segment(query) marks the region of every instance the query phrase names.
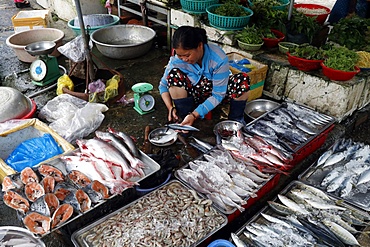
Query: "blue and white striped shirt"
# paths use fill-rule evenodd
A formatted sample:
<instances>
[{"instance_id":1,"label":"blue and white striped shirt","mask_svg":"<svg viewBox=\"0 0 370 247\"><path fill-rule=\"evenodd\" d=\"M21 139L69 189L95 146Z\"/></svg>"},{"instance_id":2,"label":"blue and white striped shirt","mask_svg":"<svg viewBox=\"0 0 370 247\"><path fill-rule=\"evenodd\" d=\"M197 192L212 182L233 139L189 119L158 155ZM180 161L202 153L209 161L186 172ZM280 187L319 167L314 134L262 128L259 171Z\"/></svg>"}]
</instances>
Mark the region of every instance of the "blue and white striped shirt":
<instances>
[{"instance_id":1,"label":"blue and white striped shirt","mask_svg":"<svg viewBox=\"0 0 370 247\"><path fill-rule=\"evenodd\" d=\"M203 76L212 81L213 85L212 95L195 109L199 114L202 119L207 113L213 109L222 101L226 94L229 77L229 67L228 58L224 51L221 48L214 44L204 44L204 54L202 60L202 66L187 63L178 58L177 55L171 57L169 63L168 63L163 76L160 81L159 88L160 94L168 91L168 84L166 79L168 74L171 69L176 68L180 69L184 73L185 73L193 85L197 84Z\"/></svg>"}]
</instances>

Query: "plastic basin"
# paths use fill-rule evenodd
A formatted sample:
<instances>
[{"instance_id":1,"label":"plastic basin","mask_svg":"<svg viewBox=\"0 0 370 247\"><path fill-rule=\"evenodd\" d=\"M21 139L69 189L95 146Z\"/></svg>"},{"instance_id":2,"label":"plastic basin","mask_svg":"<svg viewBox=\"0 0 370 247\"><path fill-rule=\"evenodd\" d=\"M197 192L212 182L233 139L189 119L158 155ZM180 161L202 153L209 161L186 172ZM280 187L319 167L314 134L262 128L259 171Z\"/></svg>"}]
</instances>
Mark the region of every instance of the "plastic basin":
<instances>
[{"instance_id":1,"label":"plastic basin","mask_svg":"<svg viewBox=\"0 0 370 247\"><path fill-rule=\"evenodd\" d=\"M316 19L317 22L322 25L326 20L331 11L330 9L324 6L316 4L294 4L294 8L295 8L299 11L305 14L305 15ZM317 10L322 10L327 12L324 14L314 14L314 11ZM301 11L298 9L308 9L305 11ZM311 12L312 10L312 14Z\"/></svg>"},{"instance_id":2,"label":"plastic basin","mask_svg":"<svg viewBox=\"0 0 370 247\"><path fill-rule=\"evenodd\" d=\"M235 247L235 245L228 241L223 239L220 239L216 240L210 243L207 247Z\"/></svg>"},{"instance_id":3,"label":"plastic basin","mask_svg":"<svg viewBox=\"0 0 370 247\"><path fill-rule=\"evenodd\" d=\"M93 20L88 21L89 19L93 19L94 18L89 18L87 17L92 17L95 15L93 15L84 16L84 20L85 20L86 18L86 22L84 21L85 27L85 29L88 29L90 33L90 34L99 29L115 25L120 21L120 18L118 16L114 15L110 15L113 19L113 21L111 23L103 25L99 25L95 26L89 25L95 23L94 22ZM81 30L80 26L74 25L75 23L75 19L71 19L67 24L69 28L70 28L74 31L76 35L80 35L81 34ZM102 15L98 15L96 16L100 16ZM89 26L87 27L88 24Z\"/></svg>"},{"instance_id":4,"label":"plastic basin","mask_svg":"<svg viewBox=\"0 0 370 247\"><path fill-rule=\"evenodd\" d=\"M360 72L360 67L359 69L356 65L355 67L355 71L345 71L337 70L327 67L322 61L321 65L323 74L329 78L331 80L342 81L346 81L351 79L357 74Z\"/></svg>"},{"instance_id":5,"label":"plastic basin","mask_svg":"<svg viewBox=\"0 0 370 247\"><path fill-rule=\"evenodd\" d=\"M25 49L26 46L32 43L43 41L54 41L56 44L54 51L50 55L57 57L61 55L56 48L62 45L62 40L65 36L64 32L58 29L52 28L41 28L39 29L33 29L13 34L6 39L6 44L13 49L16 55L20 61L28 63L35 61L37 57L29 54Z\"/></svg>"},{"instance_id":6,"label":"plastic basin","mask_svg":"<svg viewBox=\"0 0 370 247\"><path fill-rule=\"evenodd\" d=\"M291 65L303 71L308 71L317 70L321 68L321 62L322 64L323 60L310 60L293 56L288 52L287 54L288 56L288 60Z\"/></svg>"},{"instance_id":7,"label":"plastic basin","mask_svg":"<svg viewBox=\"0 0 370 247\"><path fill-rule=\"evenodd\" d=\"M279 42L283 41L285 39L285 35L281 32L277 30L273 29L270 30L275 34L275 36L278 38L262 38L264 42L264 45L269 48L277 47Z\"/></svg>"},{"instance_id":8,"label":"plastic basin","mask_svg":"<svg viewBox=\"0 0 370 247\"><path fill-rule=\"evenodd\" d=\"M171 178L171 173L169 173L165 181L162 183L154 187L145 189L138 187L140 186L135 186L136 192L138 196L142 196L149 193L149 192L153 191L158 188L166 184Z\"/></svg>"}]
</instances>

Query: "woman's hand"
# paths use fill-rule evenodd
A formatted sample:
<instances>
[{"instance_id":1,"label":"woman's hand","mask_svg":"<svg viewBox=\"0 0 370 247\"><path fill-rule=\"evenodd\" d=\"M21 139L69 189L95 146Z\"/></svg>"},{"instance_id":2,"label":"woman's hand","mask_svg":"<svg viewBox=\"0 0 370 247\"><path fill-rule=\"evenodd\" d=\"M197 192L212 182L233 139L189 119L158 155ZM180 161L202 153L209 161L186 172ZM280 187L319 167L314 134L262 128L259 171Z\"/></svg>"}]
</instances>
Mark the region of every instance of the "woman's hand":
<instances>
[{"instance_id":1,"label":"woman's hand","mask_svg":"<svg viewBox=\"0 0 370 247\"><path fill-rule=\"evenodd\" d=\"M193 124L198 117L199 117L198 114L199 113L193 112L189 112L188 114L181 123L181 125L193 125Z\"/></svg>"},{"instance_id":2,"label":"woman's hand","mask_svg":"<svg viewBox=\"0 0 370 247\"><path fill-rule=\"evenodd\" d=\"M177 111L175 107L173 107L169 110L168 117L168 121L171 122L176 122L180 119L179 118L177 115Z\"/></svg>"}]
</instances>

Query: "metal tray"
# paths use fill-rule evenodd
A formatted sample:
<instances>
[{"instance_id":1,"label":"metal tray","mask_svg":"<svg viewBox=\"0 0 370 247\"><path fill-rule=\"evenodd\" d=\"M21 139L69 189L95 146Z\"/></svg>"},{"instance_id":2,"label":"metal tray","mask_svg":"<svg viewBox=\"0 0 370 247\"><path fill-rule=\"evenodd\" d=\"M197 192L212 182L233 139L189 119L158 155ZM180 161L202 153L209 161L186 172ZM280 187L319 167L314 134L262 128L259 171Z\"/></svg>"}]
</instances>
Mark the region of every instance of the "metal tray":
<instances>
[{"instance_id":1,"label":"metal tray","mask_svg":"<svg viewBox=\"0 0 370 247\"><path fill-rule=\"evenodd\" d=\"M242 227L238 229L235 233L239 238L245 242L246 242L246 238L244 234L242 233L245 231L245 227L252 224L253 223L265 223L269 222L260 214L262 213L270 215L277 217L278 216L280 216L268 206L265 206L257 213L248 220ZM286 186L286 187L278 194L285 195L291 190L295 188L300 184L306 184L296 180ZM342 206L349 209L354 212L362 213L366 213L366 212L360 209L356 208L349 204L345 202L344 202L340 205ZM355 234L355 236L360 243L368 243L368 240L365 234L357 233L359 234ZM362 232L367 231L369 227L361 227L363 228L359 231ZM336 201L337 199L326 193L332 200ZM271 201L277 202L279 201L277 196ZM363 246L369 246L367 245L360 245ZM230 241L232 242L232 240L230 237Z\"/></svg>"},{"instance_id":2,"label":"metal tray","mask_svg":"<svg viewBox=\"0 0 370 247\"><path fill-rule=\"evenodd\" d=\"M36 238L43 237L54 231L64 228L68 228L68 232L72 232L81 227L81 222L90 222L98 217L101 217L106 211L106 204L110 204L110 201L118 202L122 203L120 205L125 202L126 199L129 200L131 196L128 195L135 195L134 188L128 188L123 191L122 195L113 195L109 198L98 203L94 205L88 210L83 213L74 213L72 217L67 221L50 230L51 231L40 236L34 234ZM143 152L139 150L141 154L141 159L147 167L143 168L145 175L144 177L135 177L130 179L130 181L139 182L147 178L159 170L160 170L160 165ZM46 163L49 165L51 165L61 170L64 175L68 174L67 173L64 162L59 157ZM74 152L78 152L79 149L64 154L67 155L73 155ZM93 213L94 218L90 219L89 218ZM46 164L45 162L41 162L40 164ZM126 198L121 198L123 194ZM104 210L100 210L100 208L104 208ZM127 203L131 201L126 201Z\"/></svg>"},{"instance_id":3,"label":"metal tray","mask_svg":"<svg viewBox=\"0 0 370 247\"><path fill-rule=\"evenodd\" d=\"M314 109L309 108L309 107L294 103L290 102L288 103L293 104L305 109L306 110L313 113L322 115L331 119L331 121L317 129L317 133L315 135L311 135L307 134L304 136L308 139L307 140L306 142L299 145L294 144L287 141L287 143L294 152L298 152L301 149L307 144L318 136L335 123L335 118L325 114L316 112ZM245 128L251 126L252 126L261 120L265 120L268 114L272 113L276 111L281 108L284 108L284 102L277 107L270 111L263 114L246 125Z\"/></svg>"},{"instance_id":4,"label":"metal tray","mask_svg":"<svg viewBox=\"0 0 370 247\"><path fill-rule=\"evenodd\" d=\"M343 200L352 205L360 208L367 211L370 211L370 189L365 193L357 193L352 196L344 198L340 197L339 193L335 192L331 193L327 192L325 187L321 186L321 182L327 174L328 175L332 170L332 169L338 166L343 165L343 163L339 163L338 165L334 165L329 169L316 169L317 161L313 164L298 176L298 180L306 184L310 185L319 189L329 194L334 197L335 197L339 200Z\"/></svg>"},{"instance_id":5,"label":"metal tray","mask_svg":"<svg viewBox=\"0 0 370 247\"><path fill-rule=\"evenodd\" d=\"M177 199L176 203L185 203L188 199L197 200L206 200L197 196L195 191L191 192L187 186L177 180L173 180L168 183L112 213L73 233L71 239L75 246L102 246L98 243L94 244L88 235L95 236L95 228L103 227L103 223L112 222L107 224L112 228L119 230L113 224L124 227L125 223L119 222L118 217L122 217L121 213L130 215L132 221L135 221L134 226L128 228L125 232L132 235L127 235L127 237L132 237L140 239L144 235L147 242L150 237L158 237L164 234L163 238L157 238L162 241L169 240L172 246L175 236L172 230L182 230L191 229L196 232L200 222L205 222L209 223L208 219L218 217L219 223L214 225L214 229L209 228L205 229L205 234L193 243L184 245L178 244L175 246L196 246L227 224L227 217L211 205L209 208L215 214L212 216L198 215L198 218L193 218L193 221L186 219L180 217L184 217L192 207L191 203L185 208L181 208L176 205L171 204L171 207L175 207L174 211L179 210L174 214L172 219L167 221L161 221L158 216L170 215L168 210L168 206L171 201L165 199L166 197L175 194L177 195L177 191L181 192L181 188L184 193L180 196L173 196ZM140 218L155 224L155 227L147 228L149 224L144 222L140 222ZM124 244L117 243L115 246L124 246ZM124 234L118 236L119 240L123 238ZM154 246L155 242L145 244ZM169 190L177 186L178 190ZM107 237L108 230L103 232ZM159 213L162 210L167 213ZM109 242L107 246L113 245ZM160 196L160 200L155 196ZM132 231L130 234L126 231ZM138 207L141 212L137 211ZM131 243L133 247L135 244ZM182 221L185 220L186 224ZM134 231L137 235L133 234ZM162 245L168 245L168 243Z\"/></svg>"},{"instance_id":6,"label":"metal tray","mask_svg":"<svg viewBox=\"0 0 370 247\"><path fill-rule=\"evenodd\" d=\"M194 190L201 195L205 197L206 197L206 195L198 191L188 183L180 178L178 175L178 171L180 170L189 168L189 164L187 164L180 168L181 169L176 170L174 174L176 178ZM237 208L233 208L229 210L226 210L214 203L214 206L221 212L226 215L230 215L236 212ZM266 182L265 180L262 184L261 182L259 189L263 188L263 187L273 179L276 174L272 174ZM248 196L249 197L243 198L247 203L247 204L243 206L249 206L248 204L248 200L252 198ZM202 160L204 159L204 155L202 155L195 160ZM215 148L206 153L207 154L211 152L213 150L217 149L217 147L215 147ZM256 195L258 192L257 190Z\"/></svg>"}]
</instances>

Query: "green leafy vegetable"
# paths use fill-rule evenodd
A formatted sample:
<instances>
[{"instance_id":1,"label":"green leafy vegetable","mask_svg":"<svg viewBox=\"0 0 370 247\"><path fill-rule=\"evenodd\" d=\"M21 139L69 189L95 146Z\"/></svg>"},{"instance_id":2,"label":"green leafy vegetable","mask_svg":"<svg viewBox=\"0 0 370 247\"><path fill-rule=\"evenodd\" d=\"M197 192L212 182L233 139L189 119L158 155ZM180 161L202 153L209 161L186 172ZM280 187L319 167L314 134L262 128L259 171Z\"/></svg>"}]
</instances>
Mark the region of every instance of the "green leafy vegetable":
<instances>
[{"instance_id":1,"label":"green leafy vegetable","mask_svg":"<svg viewBox=\"0 0 370 247\"><path fill-rule=\"evenodd\" d=\"M324 60L325 56L324 50L321 49L311 45L305 44L294 48L290 53L293 56L310 60Z\"/></svg>"},{"instance_id":2,"label":"green leafy vegetable","mask_svg":"<svg viewBox=\"0 0 370 247\"><path fill-rule=\"evenodd\" d=\"M325 54L326 58L324 62L325 65L330 68L338 70L347 71L352 71L356 70L354 68L359 58L359 55L355 52L345 47L341 46L332 46L331 48L325 51Z\"/></svg>"},{"instance_id":3,"label":"green leafy vegetable","mask_svg":"<svg viewBox=\"0 0 370 247\"><path fill-rule=\"evenodd\" d=\"M218 7L214 10L214 13L221 16L238 17L245 16L249 14L242 6L232 1L228 1Z\"/></svg>"},{"instance_id":4,"label":"green leafy vegetable","mask_svg":"<svg viewBox=\"0 0 370 247\"><path fill-rule=\"evenodd\" d=\"M236 34L235 37L238 40L244 43L251 44L260 44L263 42L261 33L260 32L254 25L252 26L250 26L244 27L244 29Z\"/></svg>"}]
</instances>

